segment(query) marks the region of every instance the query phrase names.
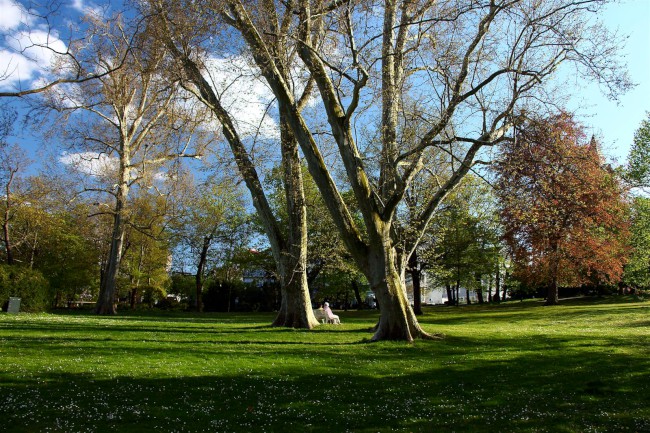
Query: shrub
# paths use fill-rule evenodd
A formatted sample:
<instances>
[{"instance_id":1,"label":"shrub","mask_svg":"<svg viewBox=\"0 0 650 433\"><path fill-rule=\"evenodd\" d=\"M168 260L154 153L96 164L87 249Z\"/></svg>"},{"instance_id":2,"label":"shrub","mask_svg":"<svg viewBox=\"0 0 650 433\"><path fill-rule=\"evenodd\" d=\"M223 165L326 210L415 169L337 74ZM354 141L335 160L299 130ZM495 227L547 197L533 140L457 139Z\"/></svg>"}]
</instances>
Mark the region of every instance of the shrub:
<instances>
[{"instance_id":1,"label":"shrub","mask_svg":"<svg viewBox=\"0 0 650 433\"><path fill-rule=\"evenodd\" d=\"M0 304L3 305L8 302L10 297L17 297L21 298L21 311L34 312L38 312L46 310L50 303L49 288L49 283L40 272L27 268L2 264L0 267Z\"/></svg>"},{"instance_id":2,"label":"shrub","mask_svg":"<svg viewBox=\"0 0 650 433\"><path fill-rule=\"evenodd\" d=\"M149 308L153 306L157 303L166 298L166 291L162 287L151 285L147 285L139 287L139 289L143 295L143 303L149 305Z\"/></svg>"},{"instance_id":3,"label":"shrub","mask_svg":"<svg viewBox=\"0 0 650 433\"><path fill-rule=\"evenodd\" d=\"M182 302L172 297L168 297L162 299L155 303L153 307L161 310L172 311L184 311L188 309L188 305L187 302Z\"/></svg>"}]
</instances>

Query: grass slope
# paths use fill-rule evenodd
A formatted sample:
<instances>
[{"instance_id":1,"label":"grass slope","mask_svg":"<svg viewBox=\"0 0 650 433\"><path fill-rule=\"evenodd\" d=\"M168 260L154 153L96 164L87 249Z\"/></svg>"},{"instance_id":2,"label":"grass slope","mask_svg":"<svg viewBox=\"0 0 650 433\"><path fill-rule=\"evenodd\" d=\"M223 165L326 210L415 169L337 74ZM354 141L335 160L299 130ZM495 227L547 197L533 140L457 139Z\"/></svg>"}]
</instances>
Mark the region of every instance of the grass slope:
<instances>
[{"instance_id":1,"label":"grass slope","mask_svg":"<svg viewBox=\"0 0 650 433\"><path fill-rule=\"evenodd\" d=\"M624 298L607 299L566 301L558 307L543 307L536 302L456 308L440 307L427 309L420 322L427 331L445 333L444 341L419 341L412 345L396 342L368 343L369 330L378 317L376 312L341 312L342 326L325 325L311 331L270 328L271 314L122 314L116 317L99 317L84 313L0 315L0 431L23 432L220 432L394 432L591 432L650 431L650 303Z\"/></svg>"}]
</instances>

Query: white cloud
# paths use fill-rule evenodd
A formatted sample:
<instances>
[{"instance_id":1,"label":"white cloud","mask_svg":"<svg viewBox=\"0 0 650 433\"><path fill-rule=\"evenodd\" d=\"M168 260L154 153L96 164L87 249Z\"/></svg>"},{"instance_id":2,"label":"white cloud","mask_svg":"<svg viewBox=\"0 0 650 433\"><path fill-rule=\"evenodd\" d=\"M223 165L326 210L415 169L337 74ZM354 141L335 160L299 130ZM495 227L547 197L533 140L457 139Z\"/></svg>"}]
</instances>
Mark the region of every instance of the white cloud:
<instances>
[{"instance_id":1,"label":"white cloud","mask_svg":"<svg viewBox=\"0 0 650 433\"><path fill-rule=\"evenodd\" d=\"M60 53L66 53L67 45L53 33L37 29L30 31L19 31L5 38L6 48L0 51L0 88L20 87L19 83L24 87L30 87L37 78L53 73L52 68L61 57ZM64 63L60 62L58 66L65 67Z\"/></svg>"},{"instance_id":2,"label":"white cloud","mask_svg":"<svg viewBox=\"0 0 650 433\"><path fill-rule=\"evenodd\" d=\"M254 69L241 57L231 58L214 58L207 61L208 72L212 77L216 92L221 96L221 103L231 114L234 118L238 132L243 137L257 136L261 138L276 139L280 136L276 120L271 115L275 113L268 108L273 101L273 94L264 81L258 76L258 72Z\"/></svg>"},{"instance_id":3,"label":"white cloud","mask_svg":"<svg viewBox=\"0 0 650 433\"><path fill-rule=\"evenodd\" d=\"M86 152L72 153L64 152L59 158L60 162L73 168L77 171L84 174L95 176L108 176L116 171L118 164L118 160L105 154L101 154L94 152Z\"/></svg>"},{"instance_id":4,"label":"white cloud","mask_svg":"<svg viewBox=\"0 0 650 433\"><path fill-rule=\"evenodd\" d=\"M117 174L119 162L117 158L95 152L83 152L73 153L63 152L59 158L59 162L72 168L80 173L92 176L103 177L111 177ZM151 179L154 183L164 183L170 180L171 174L163 171L159 171L152 174ZM131 179L136 179L140 174L138 169L132 169L130 176Z\"/></svg>"},{"instance_id":5,"label":"white cloud","mask_svg":"<svg viewBox=\"0 0 650 433\"><path fill-rule=\"evenodd\" d=\"M92 16L100 18L104 16L104 10L100 7L91 2L87 2L84 0L73 0L71 6L74 9L84 15Z\"/></svg>"},{"instance_id":6,"label":"white cloud","mask_svg":"<svg viewBox=\"0 0 650 433\"><path fill-rule=\"evenodd\" d=\"M153 176L154 181L161 182L165 182L169 180L174 177L172 174L165 172L160 171L160 172L155 173Z\"/></svg>"},{"instance_id":7,"label":"white cloud","mask_svg":"<svg viewBox=\"0 0 650 433\"><path fill-rule=\"evenodd\" d=\"M24 31L18 32L10 38L7 39L7 45L18 52L20 52L26 57L37 63L40 66L45 68L50 66L59 56L67 51L67 47L65 43L57 37L55 33L45 31L37 30Z\"/></svg>"},{"instance_id":8,"label":"white cloud","mask_svg":"<svg viewBox=\"0 0 650 433\"><path fill-rule=\"evenodd\" d=\"M2 76L3 80L0 84L0 88L16 87L21 81L28 85L36 74L37 74L40 69L38 64L15 52L0 49L0 76Z\"/></svg>"},{"instance_id":9,"label":"white cloud","mask_svg":"<svg viewBox=\"0 0 650 433\"><path fill-rule=\"evenodd\" d=\"M23 6L12 0L0 0L0 18L0 31L4 32L17 29L23 24L29 24L32 22L32 18L27 12Z\"/></svg>"},{"instance_id":10,"label":"white cloud","mask_svg":"<svg viewBox=\"0 0 650 433\"><path fill-rule=\"evenodd\" d=\"M80 12L83 12L85 6L83 0L73 0L71 6L74 9Z\"/></svg>"}]
</instances>

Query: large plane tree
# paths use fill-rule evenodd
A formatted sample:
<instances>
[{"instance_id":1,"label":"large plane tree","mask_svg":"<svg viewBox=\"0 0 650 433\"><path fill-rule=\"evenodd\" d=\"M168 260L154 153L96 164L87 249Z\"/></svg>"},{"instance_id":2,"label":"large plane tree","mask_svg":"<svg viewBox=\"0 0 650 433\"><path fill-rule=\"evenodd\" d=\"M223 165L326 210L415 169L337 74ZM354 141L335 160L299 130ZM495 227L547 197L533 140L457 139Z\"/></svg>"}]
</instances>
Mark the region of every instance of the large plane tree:
<instances>
[{"instance_id":1,"label":"large plane tree","mask_svg":"<svg viewBox=\"0 0 650 433\"><path fill-rule=\"evenodd\" d=\"M158 0L149 2L163 38L167 38L169 50L179 50L178 63L203 98L208 99L200 85L206 70L201 68L200 56L222 57L235 51L253 60L275 96L280 116L299 144L309 168L351 256L368 279L382 309L373 340L430 338L419 324L406 298L403 275L409 258L439 205L457 184L494 145L508 139L508 131L528 112L549 109L559 101L548 85L559 71L594 78L613 94L628 84L614 57L616 39L592 20L607 2L556 0L428 1L407 0L365 1L271 1L209 0L169 2ZM417 216L404 223L404 199L414 179L431 176L433 191ZM307 87L314 83L314 103L321 116L307 116L295 91L295 70L306 70ZM338 190L343 181L354 194L365 227L359 227ZM444 167L425 165L429 153L443 151L449 156ZM185 22L193 25L179 32ZM560 67L567 62L573 69ZM324 128L319 120L328 119Z\"/></svg>"},{"instance_id":2,"label":"large plane tree","mask_svg":"<svg viewBox=\"0 0 650 433\"><path fill-rule=\"evenodd\" d=\"M102 272L100 292L96 306L96 313L107 315L116 313L117 280L124 249L126 232L131 220L129 196L132 189L139 186L152 187L162 179L159 175L164 165L181 157L196 157L200 155L203 142L191 133L192 115L180 93L180 85L164 74L165 53L138 20L118 15L103 21L94 19L90 47L76 59L88 70L112 72L95 79L69 86L56 86L46 91L44 106L61 114L53 120L55 134L66 141L68 150L62 159L84 174L83 192L98 194L98 209L92 215L109 214L113 221L106 265ZM122 62L120 69L112 69L116 62Z\"/></svg>"}]
</instances>

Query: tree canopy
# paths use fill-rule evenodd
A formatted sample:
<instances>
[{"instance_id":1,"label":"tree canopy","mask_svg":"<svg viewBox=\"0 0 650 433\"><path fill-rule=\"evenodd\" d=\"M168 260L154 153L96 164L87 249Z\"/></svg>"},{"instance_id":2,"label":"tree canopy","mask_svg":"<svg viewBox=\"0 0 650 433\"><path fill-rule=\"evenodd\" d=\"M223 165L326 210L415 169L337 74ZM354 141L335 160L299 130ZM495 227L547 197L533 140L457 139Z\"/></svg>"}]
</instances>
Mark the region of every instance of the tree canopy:
<instances>
[{"instance_id":1,"label":"tree canopy","mask_svg":"<svg viewBox=\"0 0 650 433\"><path fill-rule=\"evenodd\" d=\"M650 111L645 119L643 120L640 126L635 133L633 143L628 156L626 175L632 186L644 188L650 187Z\"/></svg>"}]
</instances>

